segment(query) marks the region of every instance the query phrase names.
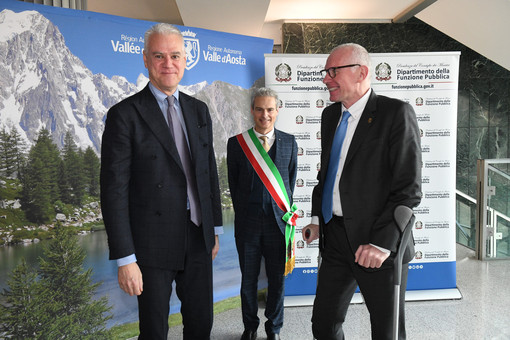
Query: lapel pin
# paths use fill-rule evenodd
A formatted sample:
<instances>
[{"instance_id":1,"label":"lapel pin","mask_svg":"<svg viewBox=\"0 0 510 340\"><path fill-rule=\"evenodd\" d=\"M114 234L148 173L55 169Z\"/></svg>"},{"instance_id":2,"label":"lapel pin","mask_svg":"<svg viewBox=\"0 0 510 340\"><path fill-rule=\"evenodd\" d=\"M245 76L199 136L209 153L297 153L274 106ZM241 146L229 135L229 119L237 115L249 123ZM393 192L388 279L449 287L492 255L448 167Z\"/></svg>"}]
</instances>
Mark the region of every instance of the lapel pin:
<instances>
[{"instance_id":1,"label":"lapel pin","mask_svg":"<svg viewBox=\"0 0 510 340\"><path fill-rule=\"evenodd\" d=\"M368 117L368 124L372 123L372 119L373 120L371 116L369 119Z\"/></svg>"}]
</instances>

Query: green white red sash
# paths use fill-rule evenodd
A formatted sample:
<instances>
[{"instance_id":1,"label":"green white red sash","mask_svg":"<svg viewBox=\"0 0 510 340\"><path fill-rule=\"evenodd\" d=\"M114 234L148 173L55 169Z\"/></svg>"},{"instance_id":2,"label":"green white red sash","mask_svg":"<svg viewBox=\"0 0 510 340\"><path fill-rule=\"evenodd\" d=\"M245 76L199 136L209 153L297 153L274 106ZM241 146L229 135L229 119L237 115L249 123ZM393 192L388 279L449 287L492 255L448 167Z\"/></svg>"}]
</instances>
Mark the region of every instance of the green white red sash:
<instances>
[{"instance_id":1,"label":"green white red sash","mask_svg":"<svg viewBox=\"0 0 510 340\"><path fill-rule=\"evenodd\" d=\"M298 216L297 211L297 207L294 203L291 207L289 198L279 171L263 147L252 128L236 136L239 143L246 156L273 199L280 209L285 212L282 218L286 223L285 237L286 251L286 258L285 275L291 273L295 265L295 250L294 239L296 223Z\"/></svg>"}]
</instances>

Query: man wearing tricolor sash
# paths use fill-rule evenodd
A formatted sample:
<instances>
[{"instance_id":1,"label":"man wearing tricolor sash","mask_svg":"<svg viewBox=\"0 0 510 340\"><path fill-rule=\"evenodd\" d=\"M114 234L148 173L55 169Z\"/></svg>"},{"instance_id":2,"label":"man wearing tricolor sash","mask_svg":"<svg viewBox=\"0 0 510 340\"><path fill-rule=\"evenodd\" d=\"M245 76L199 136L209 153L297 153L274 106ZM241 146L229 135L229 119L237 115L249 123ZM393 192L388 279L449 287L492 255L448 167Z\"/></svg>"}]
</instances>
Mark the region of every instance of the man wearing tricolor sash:
<instances>
[{"instance_id":1,"label":"man wearing tricolor sash","mask_svg":"<svg viewBox=\"0 0 510 340\"><path fill-rule=\"evenodd\" d=\"M242 276L241 295L244 330L241 339L256 339L260 321L258 317L257 287L262 257L264 257L266 274L268 279L268 289L265 313L266 318L265 329L268 339L280 339L279 335L283 322L284 280L285 275L292 271L294 264L294 231L297 216L295 206L291 203L296 178L297 162L297 145L294 136L275 129L274 125L278 114L278 96L272 89L260 88L252 92L251 111L254 121L254 127L229 139L227 150L229 185L235 213L235 236Z\"/></svg>"}]
</instances>

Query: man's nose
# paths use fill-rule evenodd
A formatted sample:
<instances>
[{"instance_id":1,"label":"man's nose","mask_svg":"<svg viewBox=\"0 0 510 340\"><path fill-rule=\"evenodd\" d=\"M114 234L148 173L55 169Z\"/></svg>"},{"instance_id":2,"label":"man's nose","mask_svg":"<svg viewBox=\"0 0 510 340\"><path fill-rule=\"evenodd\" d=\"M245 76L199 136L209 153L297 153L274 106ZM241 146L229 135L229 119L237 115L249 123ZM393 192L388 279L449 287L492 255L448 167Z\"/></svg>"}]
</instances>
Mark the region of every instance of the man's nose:
<instances>
[{"instance_id":1,"label":"man's nose","mask_svg":"<svg viewBox=\"0 0 510 340\"><path fill-rule=\"evenodd\" d=\"M172 65L172 59L170 58L164 58L163 66L164 65L166 67L171 67Z\"/></svg>"}]
</instances>

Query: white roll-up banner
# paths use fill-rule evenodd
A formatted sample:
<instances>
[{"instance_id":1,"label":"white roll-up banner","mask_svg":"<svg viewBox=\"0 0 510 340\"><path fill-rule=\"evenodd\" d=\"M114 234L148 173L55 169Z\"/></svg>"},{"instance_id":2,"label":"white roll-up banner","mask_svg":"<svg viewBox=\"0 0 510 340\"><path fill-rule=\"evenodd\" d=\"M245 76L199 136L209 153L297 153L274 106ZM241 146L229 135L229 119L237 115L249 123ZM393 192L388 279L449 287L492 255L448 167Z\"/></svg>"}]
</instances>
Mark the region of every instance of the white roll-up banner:
<instances>
[{"instance_id":1,"label":"white roll-up banner","mask_svg":"<svg viewBox=\"0 0 510 340\"><path fill-rule=\"evenodd\" d=\"M416 220L413 230L416 251L415 257L409 264L408 291L456 289L455 209L456 167L456 134L459 58L460 52L421 52L417 53L383 53L371 54L372 63L371 76L373 90L378 94L400 99L411 104L415 111L420 129L423 164L422 169L422 187L423 197L420 205L414 209ZM320 168L320 131L321 115L324 108L331 104L326 86L322 82L320 72L324 67L328 55L265 54L265 85L275 90L279 96L280 111L276 128L295 135L298 143L298 174L293 198L300 211L296 236L296 269L286 279L286 296L315 295L318 258L318 240L308 245L301 238L301 228L311 222L311 196L313 188L317 183L317 173Z\"/></svg>"}]
</instances>

